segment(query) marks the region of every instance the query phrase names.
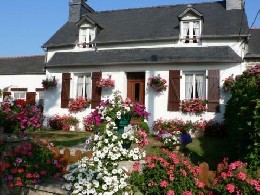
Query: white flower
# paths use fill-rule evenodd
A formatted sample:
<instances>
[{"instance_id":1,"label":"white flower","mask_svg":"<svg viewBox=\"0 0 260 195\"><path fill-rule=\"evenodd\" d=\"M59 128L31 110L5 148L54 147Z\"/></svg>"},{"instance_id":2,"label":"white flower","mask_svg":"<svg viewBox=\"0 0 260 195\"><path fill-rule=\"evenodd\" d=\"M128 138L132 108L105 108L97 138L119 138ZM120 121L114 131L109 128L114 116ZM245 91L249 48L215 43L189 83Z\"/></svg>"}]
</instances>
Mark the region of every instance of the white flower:
<instances>
[{"instance_id":1,"label":"white flower","mask_svg":"<svg viewBox=\"0 0 260 195\"><path fill-rule=\"evenodd\" d=\"M103 184L102 187L103 190L107 190L107 185L105 184Z\"/></svg>"},{"instance_id":2,"label":"white flower","mask_svg":"<svg viewBox=\"0 0 260 195\"><path fill-rule=\"evenodd\" d=\"M109 143L109 141L110 140L106 139L105 138L104 143L108 144L106 143Z\"/></svg>"},{"instance_id":3,"label":"white flower","mask_svg":"<svg viewBox=\"0 0 260 195\"><path fill-rule=\"evenodd\" d=\"M112 172L112 174L117 174L118 172L118 170L117 169L113 169Z\"/></svg>"},{"instance_id":4,"label":"white flower","mask_svg":"<svg viewBox=\"0 0 260 195\"><path fill-rule=\"evenodd\" d=\"M106 119L106 121L110 122L111 120L111 118L107 116Z\"/></svg>"},{"instance_id":5,"label":"white flower","mask_svg":"<svg viewBox=\"0 0 260 195\"><path fill-rule=\"evenodd\" d=\"M123 139L127 139L127 135L128 137L127 133L123 133L122 136Z\"/></svg>"}]
</instances>

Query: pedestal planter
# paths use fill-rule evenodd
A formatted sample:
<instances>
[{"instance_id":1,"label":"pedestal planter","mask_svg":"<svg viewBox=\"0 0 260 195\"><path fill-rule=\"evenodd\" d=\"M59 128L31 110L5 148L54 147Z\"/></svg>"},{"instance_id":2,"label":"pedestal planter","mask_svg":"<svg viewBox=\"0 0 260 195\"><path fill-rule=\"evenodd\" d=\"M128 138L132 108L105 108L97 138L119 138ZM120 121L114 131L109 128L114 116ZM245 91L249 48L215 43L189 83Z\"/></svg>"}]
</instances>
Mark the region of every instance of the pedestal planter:
<instances>
[{"instance_id":1,"label":"pedestal planter","mask_svg":"<svg viewBox=\"0 0 260 195\"><path fill-rule=\"evenodd\" d=\"M116 123L118 133L121 134L125 133L124 132L124 127L129 125L131 120L131 116L129 115L123 115L122 114L121 119L116 119L115 123Z\"/></svg>"}]
</instances>

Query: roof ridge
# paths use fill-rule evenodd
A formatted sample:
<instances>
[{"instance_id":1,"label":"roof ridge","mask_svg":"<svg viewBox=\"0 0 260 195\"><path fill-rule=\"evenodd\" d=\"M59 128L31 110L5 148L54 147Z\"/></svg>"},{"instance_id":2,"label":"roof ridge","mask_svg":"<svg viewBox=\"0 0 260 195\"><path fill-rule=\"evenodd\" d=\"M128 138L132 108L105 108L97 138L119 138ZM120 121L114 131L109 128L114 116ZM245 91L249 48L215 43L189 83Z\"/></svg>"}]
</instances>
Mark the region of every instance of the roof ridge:
<instances>
[{"instance_id":1,"label":"roof ridge","mask_svg":"<svg viewBox=\"0 0 260 195\"><path fill-rule=\"evenodd\" d=\"M150 9L161 8L174 7L188 5L194 5L205 4L209 4L222 2L224 1L215 0L217 1L205 2L189 3L182 4L170 5L162 5L154 6L146 7L132 8L118 9L112 10L96 11L88 14L93 14L106 13L115 12L128 11L135 10ZM208 0L204 0L206 1Z\"/></svg>"},{"instance_id":2,"label":"roof ridge","mask_svg":"<svg viewBox=\"0 0 260 195\"><path fill-rule=\"evenodd\" d=\"M46 55L39 55L41 54L37 55L25 56L14 56L0 57L0 59L12 59L25 58L39 57L43 57Z\"/></svg>"}]
</instances>

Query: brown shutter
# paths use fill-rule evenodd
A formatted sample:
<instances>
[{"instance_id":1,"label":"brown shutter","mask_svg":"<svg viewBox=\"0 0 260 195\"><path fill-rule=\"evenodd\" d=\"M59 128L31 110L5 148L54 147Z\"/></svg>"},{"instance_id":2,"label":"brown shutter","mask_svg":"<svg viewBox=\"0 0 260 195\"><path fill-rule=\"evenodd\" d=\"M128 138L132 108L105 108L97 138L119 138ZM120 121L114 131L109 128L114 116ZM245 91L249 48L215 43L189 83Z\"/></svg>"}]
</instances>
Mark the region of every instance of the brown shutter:
<instances>
[{"instance_id":1,"label":"brown shutter","mask_svg":"<svg viewBox=\"0 0 260 195\"><path fill-rule=\"evenodd\" d=\"M97 82L100 80L102 73L100 72L93 72L92 75L92 97L91 102L92 102L91 104L93 109L97 107L98 106L99 106L101 99L101 88L97 86Z\"/></svg>"},{"instance_id":2,"label":"brown shutter","mask_svg":"<svg viewBox=\"0 0 260 195\"><path fill-rule=\"evenodd\" d=\"M8 97L11 96L11 92L8 92L4 91L3 94L3 100L6 100L4 99Z\"/></svg>"},{"instance_id":3,"label":"brown shutter","mask_svg":"<svg viewBox=\"0 0 260 195\"><path fill-rule=\"evenodd\" d=\"M36 92L27 92L26 95L26 100L27 104L34 105L35 105L36 101L35 100L36 96Z\"/></svg>"},{"instance_id":4,"label":"brown shutter","mask_svg":"<svg viewBox=\"0 0 260 195\"><path fill-rule=\"evenodd\" d=\"M220 77L219 79L220 74L219 70L209 70L208 73L208 111L211 112L219 112L219 101L220 95L219 97L220 81Z\"/></svg>"},{"instance_id":5,"label":"brown shutter","mask_svg":"<svg viewBox=\"0 0 260 195\"><path fill-rule=\"evenodd\" d=\"M61 108L67 108L68 106L68 105L70 98L70 73L63 73L62 76L62 82L61 97Z\"/></svg>"},{"instance_id":6,"label":"brown shutter","mask_svg":"<svg viewBox=\"0 0 260 195\"><path fill-rule=\"evenodd\" d=\"M168 111L179 111L180 97L180 70L170 70L169 73L169 88L168 105Z\"/></svg>"}]
</instances>

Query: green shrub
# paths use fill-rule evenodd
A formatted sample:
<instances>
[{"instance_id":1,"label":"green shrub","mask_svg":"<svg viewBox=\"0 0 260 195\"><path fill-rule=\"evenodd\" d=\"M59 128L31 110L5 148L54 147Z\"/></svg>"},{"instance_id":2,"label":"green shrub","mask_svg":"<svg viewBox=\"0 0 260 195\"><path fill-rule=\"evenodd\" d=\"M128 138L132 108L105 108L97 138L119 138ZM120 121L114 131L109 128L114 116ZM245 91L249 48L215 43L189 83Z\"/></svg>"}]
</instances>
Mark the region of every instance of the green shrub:
<instances>
[{"instance_id":1,"label":"green shrub","mask_svg":"<svg viewBox=\"0 0 260 195\"><path fill-rule=\"evenodd\" d=\"M148 135L150 132L150 128L147 122L142 122L144 121L141 122L138 124L140 128L146 132Z\"/></svg>"},{"instance_id":2,"label":"green shrub","mask_svg":"<svg viewBox=\"0 0 260 195\"><path fill-rule=\"evenodd\" d=\"M237 76L234 84L230 91L232 95L227 103L224 116L225 122L231 141L230 145L234 150L236 152L237 158L243 159L248 162L250 167L254 170L260 166L260 128L260 64L254 67L245 71L241 76Z\"/></svg>"}]
</instances>

